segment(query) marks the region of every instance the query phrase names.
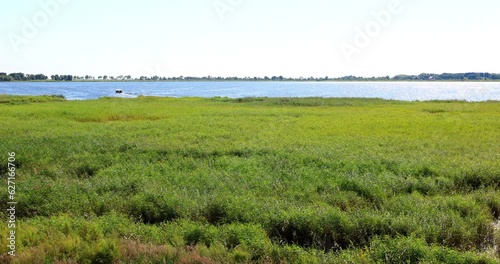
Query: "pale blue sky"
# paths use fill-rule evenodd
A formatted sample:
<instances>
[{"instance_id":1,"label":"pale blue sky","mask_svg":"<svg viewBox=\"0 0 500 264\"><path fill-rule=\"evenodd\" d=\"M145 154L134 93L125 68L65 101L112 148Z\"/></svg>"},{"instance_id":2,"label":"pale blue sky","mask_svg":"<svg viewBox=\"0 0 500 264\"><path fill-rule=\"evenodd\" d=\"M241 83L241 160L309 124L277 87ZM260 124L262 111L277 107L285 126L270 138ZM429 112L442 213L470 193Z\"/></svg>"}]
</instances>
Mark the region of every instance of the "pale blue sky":
<instances>
[{"instance_id":1,"label":"pale blue sky","mask_svg":"<svg viewBox=\"0 0 500 264\"><path fill-rule=\"evenodd\" d=\"M143 0L139 1L121 0L20 0L3 2L0 17L0 72L14 72L85 75L116 75L207 76L268 76L279 75L296 77L357 75L372 76L407 74L479 71L500 72L500 38L497 33L500 28L500 0L461 1L399 0L399 13L392 13L390 23L380 25L371 13L387 10L391 0L200 0ZM380 26L380 32L373 31L368 44L360 46L355 44L358 28L364 33L367 25ZM36 34L26 34L26 21L34 21ZM216 2L222 7L233 3L233 9L222 13L213 7ZM354 48L357 52L349 54L344 47ZM43 8L41 3L52 3L51 8Z\"/></svg>"}]
</instances>

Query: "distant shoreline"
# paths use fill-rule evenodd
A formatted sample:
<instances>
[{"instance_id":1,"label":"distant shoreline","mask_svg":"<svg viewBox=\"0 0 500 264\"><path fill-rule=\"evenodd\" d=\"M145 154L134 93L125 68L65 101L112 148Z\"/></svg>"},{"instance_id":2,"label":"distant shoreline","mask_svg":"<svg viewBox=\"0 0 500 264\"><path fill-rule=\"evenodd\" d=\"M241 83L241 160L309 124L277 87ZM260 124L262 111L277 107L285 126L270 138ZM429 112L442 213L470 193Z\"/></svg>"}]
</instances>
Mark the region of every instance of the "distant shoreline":
<instances>
[{"instance_id":1,"label":"distant shoreline","mask_svg":"<svg viewBox=\"0 0 500 264\"><path fill-rule=\"evenodd\" d=\"M328 82L332 83L337 82L387 82L401 83L406 82L416 83L420 82L424 83L443 82L451 82L462 83L466 82L475 83L481 82L482 83L495 83L500 82L500 80L339 80L334 79L330 80L80 80L66 81L44 80L16 81L0 81L0 83L61 83L70 82L93 83L123 83L146 82L160 82L158 83L165 82L224 82L253 82L257 83L262 82L317 82Z\"/></svg>"},{"instance_id":2,"label":"distant shoreline","mask_svg":"<svg viewBox=\"0 0 500 264\"><path fill-rule=\"evenodd\" d=\"M279 76L249 77L251 76L241 77L234 76L230 77L212 76L173 76L169 77L156 75L148 76L133 77L130 75L119 75L115 76L109 75L91 76L93 75L53 75L49 76L39 73L40 74L10 73L0 72L0 82L25 81L41 81L56 82L60 81L99 82L142 82L146 81L155 82L253 82L354 82L433 82L496 82L500 81L500 74L496 73L480 72L456 73L444 73L440 74L430 73L422 73L418 75L410 75L402 74L393 76L365 77L350 75L332 78L328 76L320 77L301 77L295 78L291 77Z\"/></svg>"}]
</instances>

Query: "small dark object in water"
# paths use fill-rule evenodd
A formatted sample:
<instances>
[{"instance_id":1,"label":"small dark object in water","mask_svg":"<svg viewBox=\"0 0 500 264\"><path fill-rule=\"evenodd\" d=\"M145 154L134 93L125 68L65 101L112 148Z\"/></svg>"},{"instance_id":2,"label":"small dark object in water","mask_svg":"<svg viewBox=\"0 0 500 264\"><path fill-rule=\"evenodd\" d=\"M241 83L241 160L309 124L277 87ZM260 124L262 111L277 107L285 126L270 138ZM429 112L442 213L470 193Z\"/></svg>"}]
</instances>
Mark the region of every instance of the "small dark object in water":
<instances>
[{"instance_id":1,"label":"small dark object in water","mask_svg":"<svg viewBox=\"0 0 500 264\"><path fill-rule=\"evenodd\" d=\"M123 92L121 89L117 89L116 88L115 93L120 94L124 93Z\"/></svg>"}]
</instances>

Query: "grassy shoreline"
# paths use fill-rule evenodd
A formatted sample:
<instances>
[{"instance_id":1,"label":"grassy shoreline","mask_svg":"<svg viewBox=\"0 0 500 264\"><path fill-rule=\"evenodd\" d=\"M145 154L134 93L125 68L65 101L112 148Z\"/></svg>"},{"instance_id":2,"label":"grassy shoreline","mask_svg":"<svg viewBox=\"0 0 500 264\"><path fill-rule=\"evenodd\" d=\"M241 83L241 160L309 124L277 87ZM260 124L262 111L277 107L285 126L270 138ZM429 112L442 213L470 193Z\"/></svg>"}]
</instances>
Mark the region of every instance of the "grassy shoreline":
<instances>
[{"instance_id":1,"label":"grassy shoreline","mask_svg":"<svg viewBox=\"0 0 500 264\"><path fill-rule=\"evenodd\" d=\"M57 260L61 263L256 263L419 263L498 263L500 236L493 225L500 217L500 179L499 150L500 104L494 101L477 103L458 101L406 102L377 99L263 98L168 98L142 97L131 99L109 98L80 101L65 101L59 97L24 97L2 96L0 102L1 120L0 173L6 174L7 152L15 152L18 159L17 197L19 204L15 214L18 219L17 256L11 259L3 246L0 259L17 263L43 263ZM0 204L7 204L7 188L0 188ZM0 226L0 240L6 241L7 224ZM3 209L0 217L7 220L7 213Z\"/></svg>"}]
</instances>

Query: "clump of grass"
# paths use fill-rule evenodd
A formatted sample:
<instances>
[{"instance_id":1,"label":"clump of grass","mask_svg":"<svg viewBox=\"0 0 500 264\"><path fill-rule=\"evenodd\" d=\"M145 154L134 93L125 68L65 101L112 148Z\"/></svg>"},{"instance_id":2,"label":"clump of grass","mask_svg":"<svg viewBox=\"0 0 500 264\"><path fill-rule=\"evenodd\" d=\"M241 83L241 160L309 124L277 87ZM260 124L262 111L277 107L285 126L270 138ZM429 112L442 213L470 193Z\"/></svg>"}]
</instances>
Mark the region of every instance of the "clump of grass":
<instances>
[{"instance_id":1,"label":"clump of grass","mask_svg":"<svg viewBox=\"0 0 500 264\"><path fill-rule=\"evenodd\" d=\"M33 103L52 102L61 102L66 100L64 96L62 95L53 95L31 96L16 96L10 95L0 94L0 104L8 104L12 105L25 104Z\"/></svg>"},{"instance_id":2,"label":"clump of grass","mask_svg":"<svg viewBox=\"0 0 500 264\"><path fill-rule=\"evenodd\" d=\"M441 109L424 109L423 111L427 113L433 114L444 113L448 112L447 110Z\"/></svg>"},{"instance_id":3,"label":"clump of grass","mask_svg":"<svg viewBox=\"0 0 500 264\"><path fill-rule=\"evenodd\" d=\"M500 174L492 173L491 171L483 169L479 169L481 170L466 171L461 174L456 176L455 180L457 188L468 191L472 191L480 189L485 189L489 188L500 189Z\"/></svg>"},{"instance_id":4,"label":"clump of grass","mask_svg":"<svg viewBox=\"0 0 500 264\"><path fill-rule=\"evenodd\" d=\"M220 200L214 200L216 201L211 201L207 206L204 213L208 222L212 224L221 224L230 222L229 215L229 209L227 205L224 201Z\"/></svg>"},{"instance_id":5,"label":"clump of grass","mask_svg":"<svg viewBox=\"0 0 500 264\"><path fill-rule=\"evenodd\" d=\"M184 240L185 240L187 245L191 245L203 244L208 247L215 242L216 238L218 232L216 228L212 226L200 226L192 224L186 229L184 236Z\"/></svg>"},{"instance_id":6,"label":"clump of grass","mask_svg":"<svg viewBox=\"0 0 500 264\"><path fill-rule=\"evenodd\" d=\"M320 214L311 210L306 212L293 212L291 213L283 212L279 214L271 220L268 225L268 232L273 239L278 243L299 245L303 247L314 248L318 248L326 250L337 250L349 247L351 243L349 236L354 227L347 217L343 213L336 211L323 212Z\"/></svg>"},{"instance_id":7,"label":"clump of grass","mask_svg":"<svg viewBox=\"0 0 500 264\"><path fill-rule=\"evenodd\" d=\"M137 195L132 199L131 204L131 215L137 218L144 223L153 224L165 222L174 220L180 216L178 208L178 203L173 199L169 198L162 194L142 193Z\"/></svg>"},{"instance_id":8,"label":"clump of grass","mask_svg":"<svg viewBox=\"0 0 500 264\"><path fill-rule=\"evenodd\" d=\"M444 249L427 245L424 240L416 238L407 238L401 237L396 239L390 238L378 238L373 241L370 246L370 254L374 263L420 263L425 260L438 263L492 263L496 263L496 261L488 257L484 254L477 255L472 253L464 253L457 251L448 249Z\"/></svg>"},{"instance_id":9,"label":"clump of grass","mask_svg":"<svg viewBox=\"0 0 500 264\"><path fill-rule=\"evenodd\" d=\"M374 240L371 245L371 253L372 257L375 261L379 261L385 263L420 263L425 257L427 253L427 247L424 241L420 239L409 238L395 239L389 238L384 240L378 239Z\"/></svg>"},{"instance_id":10,"label":"clump of grass","mask_svg":"<svg viewBox=\"0 0 500 264\"><path fill-rule=\"evenodd\" d=\"M495 192L492 191L485 193L478 193L477 200L478 202L487 204L491 212L491 213L496 220L500 219L500 197L498 193L499 192Z\"/></svg>"},{"instance_id":11,"label":"clump of grass","mask_svg":"<svg viewBox=\"0 0 500 264\"><path fill-rule=\"evenodd\" d=\"M80 178L86 178L93 177L98 171L98 169L93 167L92 166L87 164L83 164L83 165L78 166L75 170L76 175Z\"/></svg>"},{"instance_id":12,"label":"clump of grass","mask_svg":"<svg viewBox=\"0 0 500 264\"><path fill-rule=\"evenodd\" d=\"M343 191L350 191L354 192L361 197L366 198L369 202L373 203L374 206L379 207L384 197L383 198L383 193L372 186L370 187L363 183L355 180L346 180L348 179L344 180L340 183L340 189Z\"/></svg>"}]
</instances>

